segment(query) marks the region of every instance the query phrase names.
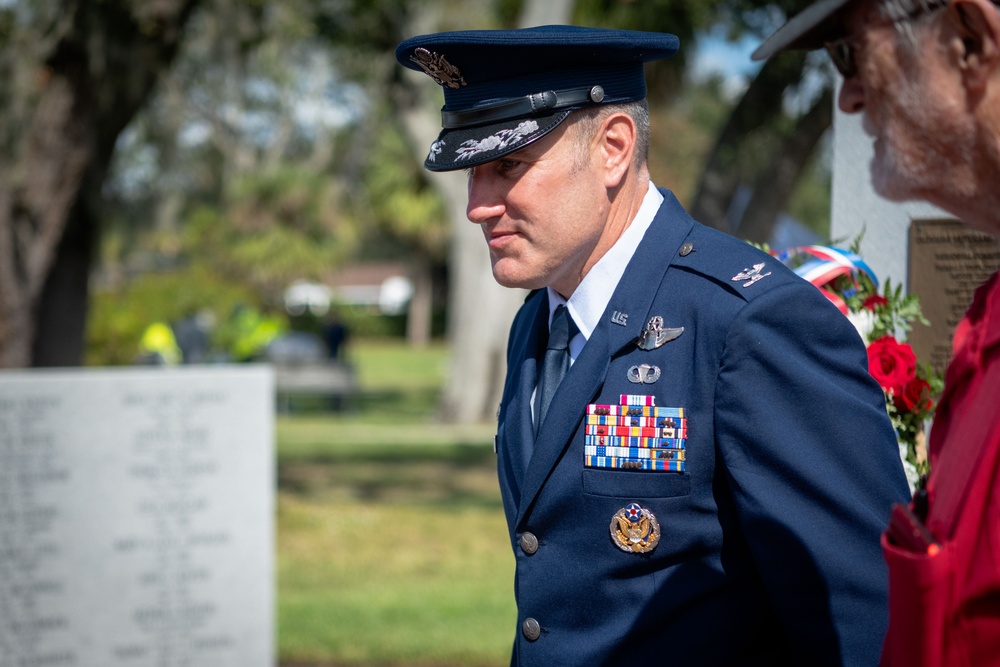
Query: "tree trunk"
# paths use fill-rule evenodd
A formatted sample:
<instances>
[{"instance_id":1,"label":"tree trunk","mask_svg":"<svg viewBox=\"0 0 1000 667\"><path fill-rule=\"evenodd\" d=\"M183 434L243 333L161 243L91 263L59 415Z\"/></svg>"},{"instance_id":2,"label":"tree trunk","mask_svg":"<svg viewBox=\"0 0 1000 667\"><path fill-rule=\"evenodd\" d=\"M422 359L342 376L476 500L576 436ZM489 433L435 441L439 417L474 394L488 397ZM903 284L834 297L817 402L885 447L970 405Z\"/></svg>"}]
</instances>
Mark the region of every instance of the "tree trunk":
<instances>
[{"instance_id":1,"label":"tree trunk","mask_svg":"<svg viewBox=\"0 0 1000 667\"><path fill-rule=\"evenodd\" d=\"M557 25L570 23L575 3L575 0L529 0L523 5L519 21L519 27L523 28L547 25Z\"/></svg>"},{"instance_id":2,"label":"tree trunk","mask_svg":"<svg viewBox=\"0 0 1000 667\"><path fill-rule=\"evenodd\" d=\"M482 229L466 220L467 182L464 172L434 174L430 180L439 190L445 200L453 231L450 253L449 316L447 336L451 347L452 359L448 382L443 394L439 413L444 420L456 423L471 423L494 420L501 397L506 369L506 346L511 322L525 295L524 290L502 288L495 282ZM406 72L411 81L432 90L434 103L410 104L400 113L417 157L422 164L429 146L440 130L440 92L424 75ZM573 0L527 0L522 9L521 26L569 23Z\"/></svg>"},{"instance_id":3,"label":"tree trunk","mask_svg":"<svg viewBox=\"0 0 1000 667\"><path fill-rule=\"evenodd\" d=\"M720 134L706 163L699 181L691 211L693 217L704 224L731 233L726 216L737 188L740 184L739 157L742 145L752 131L780 117L784 91L790 85L800 80L806 57L800 53L792 53L773 58L766 62L734 108Z\"/></svg>"},{"instance_id":4,"label":"tree trunk","mask_svg":"<svg viewBox=\"0 0 1000 667\"><path fill-rule=\"evenodd\" d=\"M799 119L793 134L785 139L781 148L771 164L771 168L763 172L755 185L751 199L743 215L738 233L741 238L762 244L770 238L771 233L802 175L805 165L813 154L818 143L831 124L833 116L833 89L827 88L814 104L810 111Z\"/></svg>"},{"instance_id":5,"label":"tree trunk","mask_svg":"<svg viewBox=\"0 0 1000 667\"><path fill-rule=\"evenodd\" d=\"M442 398L441 415L448 421L459 423L472 423L495 418L502 392L506 368L506 346L511 322L526 293L522 290L503 288L493 278L488 250L481 228L469 222L465 215L467 204L466 176L462 171L443 175L443 190L454 222L450 268L452 275L448 330L452 359L450 377Z\"/></svg>"},{"instance_id":6,"label":"tree trunk","mask_svg":"<svg viewBox=\"0 0 1000 667\"><path fill-rule=\"evenodd\" d=\"M82 360L82 339L86 308L86 279L90 269L94 233L88 198L98 193L120 131L128 124L176 53L184 24L198 0L161 0L157 2L90 2L81 0L61 3L58 15L35 35L0 42L6 60L14 71L13 98L0 102L0 144L5 152L0 184L0 367L23 367L37 362L49 365L78 365Z\"/></svg>"},{"instance_id":7,"label":"tree trunk","mask_svg":"<svg viewBox=\"0 0 1000 667\"><path fill-rule=\"evenodd\" d=\"M40 70L37 90L22 91L24 95L37 95L37 100L29 111L21 140L14 147L15 153L0 176L0 263L3 278L0 284L0 367L22 367L30 365L37 325L36 320L42 296L68 216L75 202L89 162L93 159L93 135L88 132L92 111L86 103L87 93L80 89L78 63L68 63L53 53L48 55L49 67L41 61L19 63L22 69L34 66ZM6 132L11 130L20 119L7 116L3 120Z\"/></svg>"},{"instance_id":8,"label":"tree trunk","mask_svg":"<svg viewBox=\"0 0 1000 667\"><path fill-rule=\"evenodd\" d=\"M450 379L443 396L441 411L446 420L459 423L495 420L501 398L506 370L506 347L511 323L526 294L524 290L503 288L494 280L487 246L480 227L472 224L466 218L467 196L466 176L461 172L449 175L443 189L454 226L451 259L452 280L449 331L453 358ZM574 3L570 0L527 0L522 8L519 27L569 23Z\"/></svg>"},{"instance_id":9,"label":"tree trunk","mask_svg":"<svg viewBox=\"0 0 1000 667\"><path fill-rule=\"evenodd\" d=\"M487 247L481 229L466 218L467 196L467 177L462 171L432 175L431 181L442 195L452 227L449 261L450 273L447 336L451 349L451 366L439 409L441 419L454 423L474 423L494 418L501 395L505 373L506 342L513 316L524 298L524 291L503 288L494 281ZM439 130L439 113L427 104L419 104L400 114L421 163L431 142ZM413 73L422 85L426 77Z\"/></svg>"},{"instance_id":10,"label":"tree trunk","mask_svg":"<svg viewBox=\"0 0 1000 667\"><path fill-rule=\"evenodd\" d=\"M31 365L37 367L70 366L79 364L83 358L84 350L86 311L88 298L88 280L96 237L96 225L93 217L84 205L79 203L69 215L63 236L59 243L52 268L46 280L36 316L36 334L34 339Z\"/></svg>"},{"instance_id":11,"label":"tree trunk","mask_svg":"<svg viewBox=\"0 0 1000 667\"><path fill-rule=\"evenodd\" d=\"M424 348L429 344L431 336L433 284L430 264L426 259L415 256L410 263L413 286L413 293L408 307L407 324L407 340L409 345L416 348Z\"/></svg>"}]
</instances>

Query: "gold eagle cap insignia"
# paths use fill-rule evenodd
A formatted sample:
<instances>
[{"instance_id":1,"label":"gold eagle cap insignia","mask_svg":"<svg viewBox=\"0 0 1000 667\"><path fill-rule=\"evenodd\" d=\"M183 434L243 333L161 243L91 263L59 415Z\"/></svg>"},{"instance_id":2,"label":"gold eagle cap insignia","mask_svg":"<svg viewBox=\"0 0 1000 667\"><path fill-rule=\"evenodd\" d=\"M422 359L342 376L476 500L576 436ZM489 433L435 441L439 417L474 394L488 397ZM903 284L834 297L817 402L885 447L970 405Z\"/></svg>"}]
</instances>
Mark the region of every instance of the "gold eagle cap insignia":
<instances>
[{"instance_id":1,"label":"gold eagle cap insignia","mask_svg":"<svg viewBox=\"0 0 1000 667\"><path fill-rule=\"evenodd\" d=\"M457 89L467 84L459 69L447 61L443 55L432 52L425 48L420 47L415 50L414 54L410 56L410 60L418 65L422 70L439 84L453 89Z\"/></svg>"}]
</instances>

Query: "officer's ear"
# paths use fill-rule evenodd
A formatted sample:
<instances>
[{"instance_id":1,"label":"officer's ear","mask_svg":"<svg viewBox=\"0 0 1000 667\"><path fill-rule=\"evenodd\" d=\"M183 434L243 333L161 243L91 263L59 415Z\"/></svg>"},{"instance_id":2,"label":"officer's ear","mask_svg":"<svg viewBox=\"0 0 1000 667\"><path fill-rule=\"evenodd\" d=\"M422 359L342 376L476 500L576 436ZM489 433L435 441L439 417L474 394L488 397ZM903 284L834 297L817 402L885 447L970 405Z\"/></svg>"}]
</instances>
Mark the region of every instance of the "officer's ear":
<instances>
[{"instance_id":1,"label":"officer's ear","mask_svg":"<svg viewBox=\"0 0 1000 667\"><path fill-rule=\"evenodd\" d=\"M990 0L954 0L948 7L948 24L951 30L950 43L957 56L957 60L966 88L974 99L979 97L984 91L990 79L1000 73L1000 12Z\"/></svg>"},{"instance_id":2,"label":"officer's ear","mask_svg":"<svg viewBox=\"0 0 1000 667\"><path fill-rule=\"evenodd\" d=\"M637 129L634 121L627 113L612 113L604 119L596 135L599 153L605 176L605 187L612 189L620 185L633 163L636 149L637 135Z\"/></svg>"}]
</instances>

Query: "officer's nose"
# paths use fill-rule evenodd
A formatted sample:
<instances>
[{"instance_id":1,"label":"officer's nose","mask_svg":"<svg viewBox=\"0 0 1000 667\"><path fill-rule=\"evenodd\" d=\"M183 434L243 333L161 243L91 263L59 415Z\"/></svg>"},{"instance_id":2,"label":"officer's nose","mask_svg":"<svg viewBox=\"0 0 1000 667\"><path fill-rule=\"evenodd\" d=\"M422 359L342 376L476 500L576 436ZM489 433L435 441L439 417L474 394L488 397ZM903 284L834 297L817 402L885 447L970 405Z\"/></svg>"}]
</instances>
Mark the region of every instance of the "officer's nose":
<instances>
[{"instance_id":1,"label":"officer's nose","mask_svg":"<svg viewBox=\"0 0 1000 667\"><path fill-rule=\"evenodd\" d=\"M469 170L468 180L468 195L467 216L470 221L477 224L483 224L494 220L503 214L505 209L502 190L487 168L480 167Z\"/></svg>"}]
</instances>

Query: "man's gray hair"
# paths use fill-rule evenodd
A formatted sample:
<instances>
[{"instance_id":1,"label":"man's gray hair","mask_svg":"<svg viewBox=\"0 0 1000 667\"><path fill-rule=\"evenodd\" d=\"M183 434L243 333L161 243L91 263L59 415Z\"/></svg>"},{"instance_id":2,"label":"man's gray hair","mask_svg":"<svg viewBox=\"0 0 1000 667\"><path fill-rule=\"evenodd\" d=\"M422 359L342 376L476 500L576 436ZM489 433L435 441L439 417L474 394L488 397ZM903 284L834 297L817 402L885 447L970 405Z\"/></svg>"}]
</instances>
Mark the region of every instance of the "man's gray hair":
<instances>
[{"instance_id":1,"label":"man's gray hair","mask_svg":"<svg viewBox=\"0 0 1000 667\"><path fill-rule=\"evenodd\" d=\"M637 167L643 165L648 161L650 138L650 120L647 100L642 100L618 104L610 104L587 108L573 113L573 121L578 124L581 135L588 140L593 136L601 122L609 116L616 113L624 113L632 119L636 127L636 147L634 163Z\"/></svg>"},{"instance_id":2,"label":"man's gray hair","mask_svg":"<svg viewBox=\"0 0 1000 667\"><path fill-rule=\"evenodd\" d=\"M914 27L917 26L936 10L944 8L950 0L879 0L881 13L886 20L892 22L895 26L896 32L905 46L914 50L919 44ZM991 0L996 7L1000 12L1000 0Z\"/></svg>"}]
</instances>

